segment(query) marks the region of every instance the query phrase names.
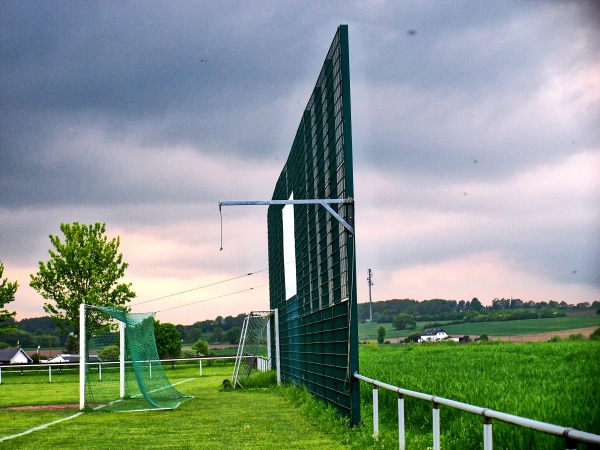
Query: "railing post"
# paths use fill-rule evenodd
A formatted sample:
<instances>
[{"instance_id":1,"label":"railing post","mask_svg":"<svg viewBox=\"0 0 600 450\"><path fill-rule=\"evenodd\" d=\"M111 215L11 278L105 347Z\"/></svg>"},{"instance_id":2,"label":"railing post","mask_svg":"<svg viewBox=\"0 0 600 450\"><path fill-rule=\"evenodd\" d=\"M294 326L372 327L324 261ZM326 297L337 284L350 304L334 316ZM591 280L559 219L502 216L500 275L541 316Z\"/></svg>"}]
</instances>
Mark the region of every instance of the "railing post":
<instances>
[{"instance_id":1,"label":"railing post","mask_svg":"<svg viewBox=\"0 0 600 450\"><path fill-rule=\"evenodd\" d=\"M564 432L565 440L565 449L568 450L576 450L577 448L577 442L573 439L568 436L569 431L571 431L570 427ZM589 445L588 448L590 448Z\"/></svg>"},{"instance_id":2,"label":"railing post","mask_svg":"<svg viewBox=\"0 0 600 450\"><path fill-rule=\"evenodd\" d=\"M53 382L52 381L52 372L50 364L48 367L49 371L49 383Z\"/></svg>"},{"instance_id":3,"label":"railing post","mask_svg":"<svg viewBox=\"0 0 600 450\"><path fill-rule=\"evenodd\" d=\"M373 433L373 437L378 437L379 433L379 427L378 398L378 386L374 384L373 387L373 427L374 431Z\"/></svg>"},{"instance_id":4,"label":"railing post","mask_svg":"<svg viewBox=\"0 0 600 450\"><path fill-rule=\"evenodd\" d=\"M405 450L405 428L404 405L404 394L398 392L398 418L399 440L399 450Z\"/></svg>"},{"instance_id":5,"label":"railing post","mask_svg":"<svg viewBox=\"0 0 600 450\"><path fill-rule=\"evenodd\" d=\"M483 416L483 450L493 450L492 431L492 421L490 418Z\"/></svg>"},{"instance_id":6,"label":"railing post","mask_svg":"<svg viewBox=\"0 0 600 450\"><path fill-rule=\"evenodd\" d=\"M440 405L433 400L432 416L433 414L433 450L440 450Z\"/></svg>"},{"instance_id":7,"label":"railing post","mask_svg":"<svg viewBox=\"0 0 600 450\"><path fill-rule=\"evenodd\" d=\"M202 359L199 359L199 369L200 377L202 377Z\"/></svg>"}]
</instances>

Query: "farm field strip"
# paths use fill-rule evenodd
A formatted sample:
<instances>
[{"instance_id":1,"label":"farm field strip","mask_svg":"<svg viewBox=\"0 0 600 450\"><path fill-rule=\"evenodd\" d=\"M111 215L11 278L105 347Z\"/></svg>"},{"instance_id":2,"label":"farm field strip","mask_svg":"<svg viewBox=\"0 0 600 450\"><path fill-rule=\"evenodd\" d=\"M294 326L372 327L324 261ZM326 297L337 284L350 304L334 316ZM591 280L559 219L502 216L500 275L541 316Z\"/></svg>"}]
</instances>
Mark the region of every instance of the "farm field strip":
<instances>
[{"instance_id":1,"label":"farm field strip","mask_svg":"<svg viewBox=\"0 0 600 450\"><path fill-rule=\"evenodd\" d=\"M575 331L579 329L593 327L600 327L600 315L582 315L580 316L573 316L550 318L487 322L472 322L450 325L442 325L443 329L450 335L460 336L464 335L477 336L484 334L491 336L512 336L571 330ZM391 323L359 323L359 341L376 340L379 327L383 326L386 330L385 340L392 340L405 337L417 331L423 332L425 326L432 322L417 322L416 330L395 330Z\"/></svg>"}]
</instances>

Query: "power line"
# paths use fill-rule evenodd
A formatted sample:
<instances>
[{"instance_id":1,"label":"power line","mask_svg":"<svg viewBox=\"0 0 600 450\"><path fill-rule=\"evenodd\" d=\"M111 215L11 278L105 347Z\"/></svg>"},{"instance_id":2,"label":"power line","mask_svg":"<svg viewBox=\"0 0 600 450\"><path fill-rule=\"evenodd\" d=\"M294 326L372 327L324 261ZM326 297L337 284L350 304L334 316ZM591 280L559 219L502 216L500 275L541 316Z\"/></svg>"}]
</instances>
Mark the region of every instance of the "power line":
<instances>
[{"instance_id":1,"label":"power line","mask_svg":"<svg viewBox=\"0 0 600 450\"><path fill-rule=\"evenodd\" d=\"M132 306L136 306L167 298L179 295L201 289L209 287L231 281L248 276L263 272L268 271L268 269L263 269L258 271L252 272L231 278L212 283L183 291L163 296L149 300L132 304Z\"/></svg>"},{"instance_id":2,"label":"power line","mask_svg":"<svg viewBox=\"0 0 600 450\"><path fill-rule=\"evenodd\" d=\"M203 302L236 294L249 291L263 287L268 285L268 283L261 285L242 290L237 291L217 296L201 300L196 301L182 305L172 307L157 311L155 312L157 313L166 311L183 307L192 305Z\"/></svg>"}]
</instances>

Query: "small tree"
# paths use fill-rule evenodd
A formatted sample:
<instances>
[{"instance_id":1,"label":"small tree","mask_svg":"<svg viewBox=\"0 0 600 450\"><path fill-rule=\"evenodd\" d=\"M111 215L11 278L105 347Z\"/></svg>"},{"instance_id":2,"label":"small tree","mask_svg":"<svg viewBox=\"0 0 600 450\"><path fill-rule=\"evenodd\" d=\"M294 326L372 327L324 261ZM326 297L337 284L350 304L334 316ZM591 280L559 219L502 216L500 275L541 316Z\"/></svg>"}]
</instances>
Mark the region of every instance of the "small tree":
<instances>
[{"instance_id":1,"label":"small tree","mask_svg":"<svg viewBox=\"0 0 600 450\"><path fill-rule=\"evenodd\" d=\"M386 334L386 331L384 327L382 326L380 326L378 330L378 336L377 341L380 345L381 344L385 341L384 340Z\"/></svg>"},{"instance_id":2,"label":"small tree","mask_svg":"<svg viewBox=\"0 0 600 450\"><path fill-rule=\"evenodd\" d=\"M600 340L600 327L599 327L590 334L590 340Z\"/></svg>"},{"instance_id":3,"label":"small tree","mask_svg":"<svg viewBox=\"0 0 600 450\"><path fill-rule=\"evenodd\" d=\"M65 347L64 353L71 354L75 354L79 353L79 343L76 337L72 334L71 333L68 337Z\"/></svg>"},{"instance_id":4,"label":"small tree","mask_svg":"<svg viewBox=\"0 0 600 450\"><path fill-rule=\"evenodd\" d=\"M214 342L222 342L224 339L225 335L223 329L219 327L215 327L211 335L211 341Z\"/></svg>"},{"instance_id":5,"label":"small tree","mask_svg":"<svg viewBox=\"0 0 600 450\"><path fill-rule=\"evenodd\" d=\"M120 241L119 236L109 241L105 234L107 224L81 225L76 222L72 224L61 224L60 228L65 237L64 242L57 236L49 235L54 250L49 250L50 260L46 263L40 261L38 274L31 275L30 286L49 302L44 304L44 310L52 317L64 333L69 326L75 329L78 336L79 320L79 306L83 303L96 306L122 306L136 296L131 289L131 284L119 283L128 265L123 260L123 255L118 252ZM104 321L99 314L91 320L99 325Z\"/></svg>"},{"instance_id":6,"label":"small tree","mask_svg":"<svg viewBox=\"0 0 600 450\"><path fill-rule=\"evenodd\" d=\"M206 340L198 339L192 346L191 348L196 352L196 356L202 355L203 356L208 356L209 354L209 344Z\"/></svg>"},{"instance_id":7,"label":"small tree","mask_svg":"<svg viewBox=\"0 0 600 450\"><path fill-rule=\"evenodd\" d=\"M416 325L416 321L414 320L413 316L405 313L400 313L394 317L392 325L398 330L414 329Z\"/></svg>"},{"instance_id":8,"label":"small tree","mask_svg":"<svg viewBox=\"0 0 600 450\"><path fill-rule=\"evenodd\" d=\"M473 298L471 302L470 301L469 310L472 311L480 311L482 308L483 310L483 305L481 303L477 298Z\"/></svg>"},{"instance_id":9,"label":"small tree","mask_svg":"<svg viewBox=\"0 0 600 450\"><path fill-rule=\"evenodd\" d=\"M241 328L237 326L235 326L226 331L225 333L225 337L229 344L234 344L238 343L241 335Z\"/></svg>"},{"instance_id":10,"label":"small tree","mask_svg":"<svg viewBox=\"0 0 600 450\"><path fill-rule=\"evenodd\" d=\"M3 309L6 304L15 300L15 294L19 285L16 281L12 283L5 278L0 282L0 324L7 321L15 316L16 313ZM0 325L0 333L5 332L15 331L18 329L16 325L12 323ZM4 264L0 261L0 280L4 271Z\"/></svg>"},{"instance_id":11,"label":"small tree","mask_svg":"<svg viewBox=\"0 0 600 450\"><path fill-rule=\"evenodd\" d=\"M165 323L161 324L157 319L154 324L154 331L157 349L160 359L169 358L176 358L181 356L181 351L182 345L179 333L174 325L170 323Z\"/></svg>"}]
</instances>

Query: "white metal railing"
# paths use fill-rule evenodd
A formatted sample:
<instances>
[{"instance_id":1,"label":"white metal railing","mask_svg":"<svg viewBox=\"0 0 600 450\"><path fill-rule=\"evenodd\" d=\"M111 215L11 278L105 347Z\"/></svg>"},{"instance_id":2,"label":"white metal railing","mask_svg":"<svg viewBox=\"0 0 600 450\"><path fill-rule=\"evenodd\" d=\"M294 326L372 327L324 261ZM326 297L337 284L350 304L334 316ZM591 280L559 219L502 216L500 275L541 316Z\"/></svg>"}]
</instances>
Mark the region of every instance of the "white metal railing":
<instances>
[{"instance_id":1,"label":"white metal railing","mask_svg":"<svg viewBox=\"0 0 600 450\"><path fill-rule=\"evenodd\" d=\"M2 384L2 378L3 372L10 373L20 372L24 375L29 373L42 372L47 372L49 382L52 383L52 377L53 373L65 371L74 371L79 370L80 362L74 362L72 363L57 363L0 365L0 384ZM214 360L218 360L235 359L235 356L213 356L211 357L182 358L158 360L162 363L171 362L183 362L198 361L199 367L199 373L202 377L203 361ZM107 370L110 370L104 366L115 366L114 369L120 369L115 365L119 365L119 361L98 361L85 363L89 366L98 366L100 377L103 366ZM260 371L270 370L267 364L267 359L261 356L257 356ZM127 365L132 361L126 361ZM145 362L152 362L150 361L142 361Z\"/></svg>"},{"instance_id":2,"label":"white metal railing","mask_svg":"<svg viewBox=\"0 0 600 450\"><path fill-rule=\"evenodd\" d=\"M353 376L359 380L369 383L373 386L373 422L374 436L379 436L379 418L378 389L381 388L398 393L398 412L399 450L405 450L404 399L404 395L432 402L433 444L433 450L440 450L440 417L439 413L440 405L443 405L482 416L483 420L483 440L484 450L492 450L492 418L508 423L564 438L566 450L576 449L576 441L591 444L600 444L600 435L594 434L521 417L444 398L397 387L362 375L357 372Z\"/></svg>"}]
</instances>

